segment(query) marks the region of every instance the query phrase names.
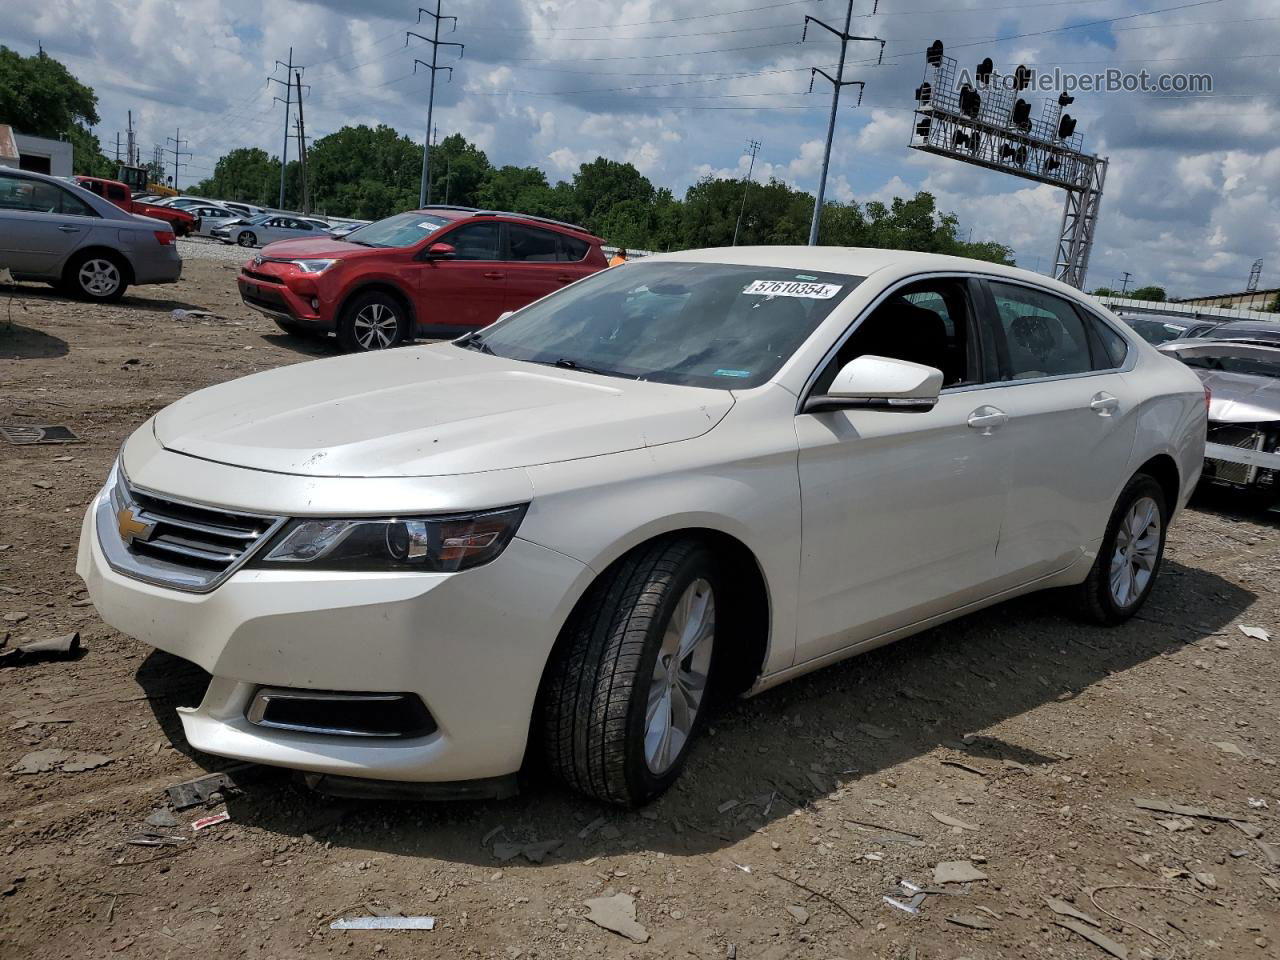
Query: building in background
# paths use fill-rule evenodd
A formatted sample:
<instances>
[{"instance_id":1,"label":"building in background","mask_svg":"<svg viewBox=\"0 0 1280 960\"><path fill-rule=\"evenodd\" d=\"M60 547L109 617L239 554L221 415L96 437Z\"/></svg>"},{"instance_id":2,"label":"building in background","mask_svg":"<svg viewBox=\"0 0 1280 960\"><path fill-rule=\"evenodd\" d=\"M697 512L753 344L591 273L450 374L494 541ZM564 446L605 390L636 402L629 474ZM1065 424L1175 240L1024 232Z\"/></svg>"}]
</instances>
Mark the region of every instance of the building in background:
<instances>
[{"instance_id":1,"label":"building in background","mask_svg":"<svg viewBox=\"0 0 1280 960\"><path fill-rule=\"evenodd\" d=\"M73 173L73 148L70 142L26 135L13 131L9 125L0 124L0 165L15 166L20 169L62 177L70 177Z\"/></svg>"},{"instance_id":2,"label":"building in background","mask_svg":"<svg viewBox=\"0 0 1280 960\"><path fill-rule=\"evenodd\" d=\"M1268 311L1280 293L1280 288L1271 288L1235 293L1178 299L1177 303L1192 306L1221 307L1255 311Z\"/></svg>"}]
</instances>

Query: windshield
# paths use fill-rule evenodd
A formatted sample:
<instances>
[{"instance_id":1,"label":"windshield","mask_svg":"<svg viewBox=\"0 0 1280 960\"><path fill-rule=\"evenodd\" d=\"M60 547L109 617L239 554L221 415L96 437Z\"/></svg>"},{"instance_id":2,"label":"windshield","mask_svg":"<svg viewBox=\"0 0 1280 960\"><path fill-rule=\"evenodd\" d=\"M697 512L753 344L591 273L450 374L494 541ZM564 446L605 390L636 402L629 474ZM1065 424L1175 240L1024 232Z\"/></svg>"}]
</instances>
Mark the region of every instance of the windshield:
<instances>
[{"instance_id":1,"label":"windshield","mask_svg":"<svg viewBox=\"0 0 1280 960\"><path fill-rule=\"evenodd\" d=\"M1280 378L1280 352L1277 352L1276 358L1271 360L1226 356L1196 356L1181 358L1188 366L1199 369L1261 377Z\"/></svg>"},{"instance_id":2,"label":"windshield","mask_svg":"<svg viewBox=\"0 0 1280 960\"><path fill-rule=\"evenodd\" d=\"M755 387L765 382L863 278L839 274L739 265L661 261L632 263L602 271L459 343L504 357L664 383L725 389Z\"/></svg>"},{"instance_id":3,"label":"windshield","mask_svg":"<svg viewBox=\"0 0 1280 960\"><path fill-rule=\"evenodd\" d=\"M408 212L395 215L358 228L347 234L345 239L350 242L376 247L405 247L412 246L452 221L442 217L414 212Z\"/></svg>"},{"instance_id":4,"label":"windshield","mask_svg":"<svg viewBox=\"0 0 1280 960\"><path fill-rule=\"evenodd\" d=\"M272 218L273 214L260 214L255 216L251 217L244 221L247 224L257 225L265 223L267 220Z\"/></svg>"},{"instance_id":5,"label":"windshield","mask_svg":"<svg viewBox=\"0 0 1280 960\"><path fill-rule=\"evenodd\" d=\"M1156 345L1164 343L1182 336L1187 331L1187 326L1153 319L1130 318L1127 322L1141 337L1149 343Z\"/></svg>"}]
</instances>

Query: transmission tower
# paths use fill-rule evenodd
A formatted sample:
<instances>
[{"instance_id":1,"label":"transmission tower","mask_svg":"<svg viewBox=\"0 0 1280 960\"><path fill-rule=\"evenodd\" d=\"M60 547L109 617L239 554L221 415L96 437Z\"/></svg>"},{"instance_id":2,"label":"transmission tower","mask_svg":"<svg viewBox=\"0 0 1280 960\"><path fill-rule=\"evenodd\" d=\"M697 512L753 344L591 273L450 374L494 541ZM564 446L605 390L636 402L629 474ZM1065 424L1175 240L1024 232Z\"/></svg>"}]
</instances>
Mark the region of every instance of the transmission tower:
<instances>
[{"instance_id":1,"label":"transmission tower","mask_svg":"<svg viewBox=\"0 0 1280 960\"><path fill-rule=\"evenodd\" d=\"M180 161L181 156L190 157L194 154L182 148L188 141L182 139L180 135L180 128L175 128L175 137L165 139L174 145L165 151L173 154L173 179L172 183L173 189L178 190L180 168L189 165L184 161Z\"/></svg>"},{"instance_id":2,"label":"transmission tower","mask_svg":"<svg viewBox=\"0 0 1280 960\"><path fill-rule=\"evenodd\" d=\"M302 214L310 213L310 194L307 167L307 150L302 93L303 89L301 70L295 72L297 95L298 99L297 134L300 164Z\"/></svg>"},{"instance_id":3,"label":"transmission tower","mask_svg":"<svg viewBox=\"0 0 1280 960\"><path fill-rule=\"evenodd\" d=\"M286 79L282 80L271 76L267 77L267 87L275 83L285 88L286 96L283 100L277 96L273 96L273 101L285 104L284 128L278 205L279 209L284 209L288 143L290 138L290 109L292 104L293 78L295 73L300 77L306 67L292 64L292 47L290 47L287 61L275 61L275 68L284 67ZM298 94L300 103L303 88L300 84Z\"/></svg>"},{"instance_id":4,"label":"transmission tower","mask_svg":"<svg viewBox=\"0 0 1280 960\"><path fill-rule=\"evenodd\" d=\"M844 29L838 30L818 18L806 15L802 43L807 37L807 28L811 22L830 32L840 39L841 45L836 77L831 76L819 68L811 68L810 92L814 80L819 73L833 85L833 94L821 172L810 229L809 245L817 245L840 94L843 87L856 85L860 88L858 104L860 105L865 84L861 81L844 81L844 73L848 44L852 41L877 42L880 46L880 59L881 63L886 40L876 37L855 36L849 33L854 0L848 0ZM873 15L878 11L878 0L874 0Z\"/></svg>"},{"instance_id":5,"label":"transmission tower","mask_svg":"<svg viewBox=\"0 0 1280 960\"><path fill-rule=\"evenodd\" d=\"M760 140L749 140L747 147L750 157L748 173L744 182L742 199L733 237L732 246L736 246L745 209L748 188L751 182L754 163L761 146Z\"/></svg>"},{"instance_id":6,"label":"transmission tower","mask_svg":"<svg viewBox=\"0 0 1280 960\"><path fill-rule=\"evenodd\" d=\"M419 64L430 71L430 80L426 130L424 141L420 196L420 206L426 206L430 200L429 162L431 142L433 105L436 73L442 70L448 72L451 81L453 69L451 66L439 66L437 62L440 46L457 47L461 58L465 49L465 45L457 42L439 41L440 24L443 19L452 21L451 33L457 26L457 18L453 16L445 16L441 14L441 0L437 0L435 12L419 7L417 23L421 24L424 13L433 19L433 35L429 38L413 31L406 31L406 48L410 37L415 37L431 45L432 49L430 63L415 58L414 65L415 74Z\"/></svg>"},{"instance_id":7,"label":"transmission tower","mask_svg":"<svg viewBox=\"0 0 1280 960\"><path fill-rule=\"evenodd\" d=\"M1257 291L1260 281L1260 277L1263 263L1263 259L1259 257L1252 265L1246 290L1247 292L1252 293Z\"/></svg>"}]
</instances>

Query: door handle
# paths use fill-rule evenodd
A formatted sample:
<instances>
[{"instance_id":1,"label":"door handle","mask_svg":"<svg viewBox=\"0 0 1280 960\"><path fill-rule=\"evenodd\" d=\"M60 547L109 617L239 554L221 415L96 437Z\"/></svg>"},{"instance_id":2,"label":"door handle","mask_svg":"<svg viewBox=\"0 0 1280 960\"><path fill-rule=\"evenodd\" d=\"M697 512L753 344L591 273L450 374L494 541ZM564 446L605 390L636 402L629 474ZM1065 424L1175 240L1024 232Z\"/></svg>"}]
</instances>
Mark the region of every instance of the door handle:
<instances>
[{"instance_id":1,"label":"door handle","mask_svg":"<svg viewBox=\"0 0 1280 960\"><path fill-rule=\"evenodd\" d=\"M1100 392L1091 399L1089 406L1091 410L1101 416L1108 417L1119 407L1119 401L1116 397L1105 392Z\"/></svg>"},{"instance_id":2,"label":"door handle","mask_svg":"<svg viewBox=\"0 0 1280 960\"><path fill-rule=\"evenodd\" d=\"M571 275L567 274L561 274L556 277L557 282L566 283L572 282L575 278Z\"/></svg>"},{"instance_id":3,"label":"door handle","mask_svg":"<svg viewBox=\"0 0 1280 960\"><path fill-rule=\"evenodd\" d=\"M69 233L80 232L81 228L69 225L59 225L58 230L65 233Z\"/></svg>"},{"instance_id":4,"label":"door handle","mask_svg":"<svg viewBox=\"0 0 1280 960\"><path fill-rule=\"evenodd\" d=\"M990 435L994 429L1004 425L1008 420L1008 415L994 406L983 405L972 412L967 419L967 425L971 428L979 431L984 435Z\"/></svg>"},{"instance_id":5,"label":"door handle","mask_svg":"<svg viewBox=\"0 0 1280 960\"><path fill-rule=\"evenodd\" d=\"M497 271L488 271L483 273L483 277L486 279L497 280L505 279L505 273Z\"/></svg>"}]
</instances>

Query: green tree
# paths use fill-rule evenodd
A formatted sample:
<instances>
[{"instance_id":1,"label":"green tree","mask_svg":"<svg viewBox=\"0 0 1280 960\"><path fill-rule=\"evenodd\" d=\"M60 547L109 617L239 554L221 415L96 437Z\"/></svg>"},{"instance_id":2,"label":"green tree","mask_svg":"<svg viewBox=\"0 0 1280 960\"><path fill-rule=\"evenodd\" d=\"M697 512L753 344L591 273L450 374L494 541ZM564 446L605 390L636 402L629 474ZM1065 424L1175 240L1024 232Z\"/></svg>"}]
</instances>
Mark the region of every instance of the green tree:
<instances>
[{"instance_id":1,"label":"green tree","mask_svg":"<svg viewBox=\"0 0 1280 960\"><path fill-rule=\"evenodd\" d=\"M190 188L195 194L273 207L278 200L280 166L278 157L272 157L260 148L238 148L223 156L216 162L213 175Z\"/></svg>"},{"instance_id":2,"label":"green tree","mask_svg":"<svg viewBox=\"0 0 1280 960\"><path fill-rule=\"evenodd\" d=\"M486 209L518 211L522 210L522 196L540 197L540 191L550 189L545 174L537 167L521 167L507 165L500 168L491 168L484 182L479 185L475 192L476 205Z\"/></svg>"},{"instance_id":3,"label":"green tree","mask_svg":"<svg viewBox=\"0 0 1280 960\"><path fill-rule=\"evenodd\" d=\"M1120 296L1120 293L1112 288L1106 287L1099 287L1092 291L1092 295L1096 297L1116 297Z\"/></svg>"},{"instance_id":4,"label":"green tree","mask_svg":"<svg viewBox=\"0 0 1280 960\"><path fill-rule=\"evenodd\" d=\"M100 122L95 91L72 75L63 64L43 52L27 57L0 44L0 120L10 124L19 132L42 137L67 140L72 143L74 173L113 177L116 172L115 166L102 152L100 142L90 128Z\"/></svg>"},{"instance_id":5,"label":"green tree","mask_svg":"<svg viewBox=\"0 0 1280 960\"><path fill-rule=\"evenodd\" d=\"M631 164L598 157L593 161L582 164L573 178L572 187L586 226L599 234L604 227L606 217L614 206L625 201L634 201L644 205L651 204L656 193L652 183Z\"/></svg>"},{"instance_id":6,"label":"green tree","mask_svg":"<svg viewBox=\"0 0 1280 960\"><path fill-rule=\"evenodd\" d=\"M1280 294L1277 294L1268 307L1268 311L1271 312L1280 313Z\"/></svg>"},{"instance_id":7,"label":"green tree","mask_svg":"<svg viewBox=\"0 0 1280 960\"><path fill-rule=\"evenodd\" d=\"M492 168L485 153L459 134L453 134L436 144L431 153L431 199L432 203L471 206L478 206L478 191L488 178ZM419 165L419 184L422 177Z\"/></svg>"},{"instance_id":8,"label":"green tree","mask_svg":"<svg viewBox=\"0 0 1280 960\"><path fill-rule=\"evenodd\" d=\"M417 207L421 172L421 150L411 139L384 125L373 126L346 126L316 141L308 153L308 174L311 185L314 208L338 215L345 215L363 219L376 219ZM274 169L279 176L278 160Z\"/></svg>"},{"instance_id":9,"label":"green tree","mask_svg":"<svg viewBox=\"0 0 1280 960\"><path fill-rule=\"evenodd\" d=\"M1151 285L1138 288L1128 294L1131 299L1149 301L1167 301L1168 297L1164 288L1156 285Z\"/></svg>"}]
</instances>

